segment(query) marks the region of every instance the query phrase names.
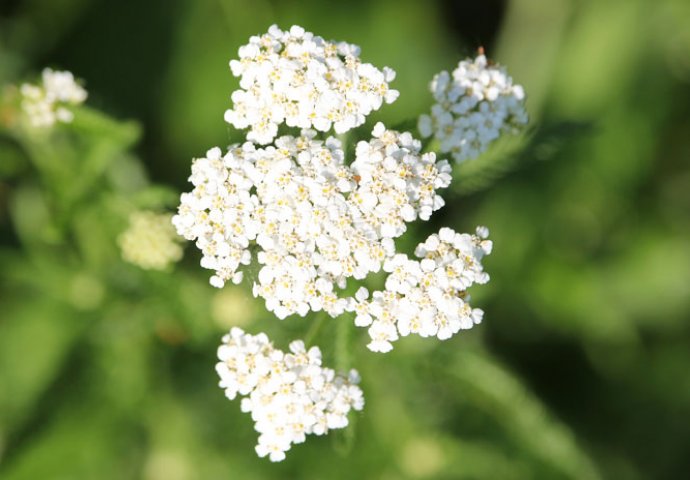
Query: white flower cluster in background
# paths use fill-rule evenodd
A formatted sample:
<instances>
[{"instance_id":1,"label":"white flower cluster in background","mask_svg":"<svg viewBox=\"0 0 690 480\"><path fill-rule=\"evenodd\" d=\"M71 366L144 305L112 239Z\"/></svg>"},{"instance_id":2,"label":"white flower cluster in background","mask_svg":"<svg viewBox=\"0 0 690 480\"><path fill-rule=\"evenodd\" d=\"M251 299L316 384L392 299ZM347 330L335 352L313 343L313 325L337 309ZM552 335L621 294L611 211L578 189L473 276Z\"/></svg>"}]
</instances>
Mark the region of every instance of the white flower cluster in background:
<instances>
[{"instance_id":1,"label":"white flower cluster in background","mask_svg":"<svg viewBox=\"0 0 690 480\"><path fill-rule=\"evenodd\" d=\"M265 334L251 335L236 327L223 337L223 342L218 351L219 363L215 366L220 378L220 387L224 389L227 397L232 400L239 394L244 397L241 402L241 410L251 414L255 428L259 434L256 452L261 457L268 456L271 461L281 461L292 445L304 442L308 434L323 435L330 430L347 427L349 410L362 410L364 403L362 391L357 385L359 378L357 372L352 370L347 377L336 374L333 369L321 367L321 353L318 347L307 349L302 341L293 341L290 345L290 354L274 348Z\"/></svg>"},{"instance_id":2,"label":"white flower cluster in background","mask_svg":"<svg viewBox=\"0 0 690 480\"><path fill-rule=\"evenodd\" d=\"M163 270L173 263L178 261L182 258L183 250L175 231L171 223L171 214L160 214L149 211L138 211L131 214L128 227L119 237L118 241L123 259L144 269Z\"/></svg>"},{"instance_id":3,"label":"white flower cluster in background","mask_svg":"<svg viewBox=\"0 0 690 480\"><path fill-rule=\"evenodd\" d=\"M401 253L386 261L383 269L389 273L385 285L385 290L374 292L370 301L368 291L362 287L356 294L357 303L355 325L369 328L370 341L368 349L378 352L388 352L393 348L391 343L412 333L425 337L436 337L443 341L464 329L468 329L481 322L483 311L470 306L467 290L474 283L483 284L489 281L489 276L483 270L481 262L483 256L491 253L492 243L486 239L489 231L484 227L477 227L477 235L459 234L449 228L444 228L416 247L415 255L422 260L413 260Z\"/></svg>"},{"instance_id":4,"label":"white flower cluster in background","mask_svg":"<svg viewBox=\"0 0 690 480\"><path fill-rule=\"evenodd\" d=\"M439 150L444 153L450 153L457 163L478 157L485 149L503 133L515 133L527 124L528 119L524 104L525 96L522 86L513 84L512 79L503 67L490 64L484 55L480 54L473 60L461 61L456 69L450 74L444 71L436 75L430 84L430 88L436 102L432 107L430 115L420 115L418 127L422 137L434 136L439 143Z\"/></svg>"},{"instance_id":5,"label":"white flower cluster in background","mask_svg":"<svg viewBox=\"0 0 690 480\"><path fill-rule=\"evenodd\" d=\"M73 120L73 113L69 108L85 102L88 93L75 80L73 74L67 71L54 71L47 68L42 71L42 81L40 85L35 85L26 83L21 86L20 91L22 96L21 107L31 126L36 127L50 127L57 122L68 123Z\"/></svg>"},{"instance_id":6,"label":"white flower cluster in background","mask_svg":"<svg viewBox=\"0 0 690 480\"><path fill-rule=\"evenodd\" d=\"M450 185L450 167L446 161L437 161L434 153L421 154L421 144L409 134L388 130L380 123L374 127L372 140L359 142L354 162L347 167L340 142L331 136L324 141L315 140L316 131L306 130L298 137L286 136L278 138L273 145L260 149L250 142L232 147L224 157L218 148L211 149L205 158L194 160L190 180L194 186L193 192L182 194L180 206L173 222L179 234L190 240L195 240L203 255L201 266L215 271L210 283L220 288L228 279L237 282L243 278L238 268L251 262L250 245L254 242L259 248L257 259L261 266L253 293L264 298L268 309L281 318L297 313L303 316L310 312L323 310L336 318L352 305L352 299L339 298L335 288L344 288L347 278L363 279L370 273L379 271L383 262L395 254L393 239L405 232L407 223L418 218L425 220L444 204L436 190Z\"/></svg>"},{"instance_id":7,"label":"white flower cluster in background","mask_svg":"<svg viewBox=\"0 0 690 480\"><path fill-rule=\"evenodd\" d=\"M226 111L225 120L239 129L250 128L246 139L261 144L270 143L277 135L279 125L284 123L288 126L302 129L313 128L324 133L332 128L340 134L362 124L369 113L380 108L383 102L392 103L398 96L398 91L389 88L389 84L395 77L395 72L387 67L380 70L370 64L359 61L359 47L343 42L331 43L296 25L284 32L274 24L265 35L251 37L249 43L239 49L240 60L231 60L230 65L234 76L240 77L240 89L232 93L233 108Z\"/></svg>"}]
</instances>

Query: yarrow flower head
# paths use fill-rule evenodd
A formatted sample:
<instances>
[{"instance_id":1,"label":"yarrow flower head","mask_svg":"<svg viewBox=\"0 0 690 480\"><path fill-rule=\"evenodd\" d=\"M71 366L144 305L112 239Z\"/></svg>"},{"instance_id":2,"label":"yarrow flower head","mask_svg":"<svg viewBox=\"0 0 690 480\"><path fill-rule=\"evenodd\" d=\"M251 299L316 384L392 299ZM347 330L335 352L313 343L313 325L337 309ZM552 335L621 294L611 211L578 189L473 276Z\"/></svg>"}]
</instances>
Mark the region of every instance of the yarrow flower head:
<instances>
[{"instance_id":1,"label":"yarrow flower head","mask_svg":"<svg viewBox=\"0 0 690 480\"><path fill-rule=\"evenodd\" d=\"M445 204L438 191L451 183L450 164L428 151L410 133L391 130L377 122L369 139L358 142L349 161L340 140L323 132L343 133L364 123L366 115L397 98L398 92L389 88L395 72L360 62L358 48L350 44L328 42L296 25L286 32L273 25L266 34L252 37L230 64L233 74L240 78L240 89L232 93L233 107L225 112L225 120L239 129L248 129L245 143L230 145L225 153L217 146L192 162L191 191L182 194L177 214L171 220L179 235L195 243L202 253L201 266L213 271L209 282L220 289L227 282L241 283L246 268L255 260L259 269L250 271L254 292L278 318L320 310L335 318L347 311L355 313L355 326L368 328L370 351L388 352L399 338L412 334L444 340L482 321L483 311L470 306L469 287L489 281L481 263L492 247L486 227L478 227L474 235L457 233L445 227L415 248L416 260L396 252L394 241L406 231L408 222L427 219ZM321 365L321 350L295 340L287 353L273 347L266 334L251 335L233 327L218 350L220 385L230 400L242 395L241 409L251 414L258 434L257 454L280 462L293 444L304 442L307 435L347 426L349 410L362 410L364 402L355 370L345 377ZM500 67L491 66L483 55L461 63L452 75L442 71L431 83L436 102L430 115L421 116L418 129L425 137L435 135L443 152L450 152L458 162L477 156L498 136L525 124L524 93ZM352 298L344 296L350 280L361 280L382 269L388 273L384 289L371 293L362 286ZM281 125L291 128L289 135L278 136Z\"/></svg>"},{"instance_id":2,"label":"yarrow flower head","mask_svg":"<svg viewBox=\"0 0 690 480\"><path fill-rule=\"evenodd\" d=\"M336 374L334 370L321 366L321 352L317 346L307 349L301 340L291 342L289 354L275 348L265 334L251 335L236 327L223 337L223 342L218 351L219 363L215 366L220 378L220 387L224 389L227 397L232 400L239 394L244 397L241 402L241 410L251 414L255 429L259 434L256 452L261 457L268 456L271 461L282 461L293 444L303 443L309 434L324 435L330 430L347 427L349 410L362 410L364 403L362 391L357 385L360 376L353 370L346 376Z\"/></svg>"},{"instance_id":3,"label":"yarrow flower head","mask_svg":"<svg viewBox=\"0 0 690 480\"><path fill-rule=\"evenodd\" d=\"M343 42L329 42L295 25L287 32L273 25L266 34L251 37L249 43L239 49L240 59L229 62L233 75L240 78L240 89L232 93L233 108L226 111L225 120L239 129L250 128L246 139L261 144L268 144L278 135L278 126L284 122L287 126L326 132L333 128L338 133L345 132L364 123L366 115L380 108L383 103L392 103L398 96L398 91L389 88L389 84L395 77L395 71L386 67L381 70L359 59L359 47Z\"/></svg>"},{"instance_id":4,"label":"yarrow flower head","mask_svg":"<svg viewBox=\"0 0 690 480\"><path fill-rule=\"evenodd\" d=\"M374 127L372 140L358 143L354 162L347 167L340 142L332 137L316 141L314 130L304 130L300 137L284 136L276 140L274 145L259 149L251 142L233 146L224 157L218 148L211 149L205 158L194 160L190 180L194 186L193 192L182 194L180 206L173 222L179 233L189 240L195 240L203 255L201 266L216 271L210 282L220 288L228 279L238 283L243 277L239 266L251 263L250 244L258 246L257 260L261 267L253 293L266 299L267 308L281 318L296 313L304 315L310 311L324 310L335 318L348 308L350 300L338 297L335 288L344 288L347 278L363 279L370 273L379 271L383 262L395 254L393 239L405 232L407 222L420 218L425 220L444 203L436 191L450 184L450 167L446 161L437 161L434 153L420 153L421 144L409 134L388 130L380 123Z\"/></svg>"},{"instance_id":5,"label":"yarrow flower head","mask_svg":"<svg viewBox=\"0 0 690 480\"><path fill-rule=\"evenodd\" d=\"M178 237L171 223L171 214L161 214L149 211L136 211L130 216L128 228L119 236L118 241L123 259L144 269L164 270L171 264L180 260L183 253Z\"/></svg>"},{"instance_id":6,"label":"yarrow flower head","mask_svg":"<svg viewBox=\"0 0 690 480\"><path fill-rule=\"evenodd\" d=\"M35 85L26 83L21 86L20 90L22 98L21 107L32 127L50 127L57 122L70 123L73 118L73 113L70 107L83 103L87 97L87 91L75 81L73 74L67 71L55 71L47 68L42 71L42 81L40 85Z\"/></svg>"},{"instance_id":7,"label":"yarrow flower head","mask_svg":"<svg viewBox=\"0 0 690 480\"><path fill-rule=\"evenodd\" d=\"M484 227L478 227L476 235L460 234L449 228L444 228L416 247L415 255L422 260L413 260L401 253L386 261L383 269L389 273L383 291L374 292L370 300L368 290L361 288L356 295L357 303L355 325L368 328L371 341L368 346L372 351L385 352L392 350L392 342L403 336L413 333L425 337L435 336L442 341L461 331L480 323L483 316L482 310L470 307L467 289L475 283L487 283L490 277L483 270L481 259L491 252L492 242L486 239L489 231Z\"/></svg>"},{"instance_id":8,"label":"yarrow flower head","mask_svg":"<svg viewBox=\"0 0 690 480\"><path fill-rule=\"evenodd\" d=\"M439 143L439 150L444 153L450 153L457 163L475 158L487 149L489 145L503 133L515 133L527 124L528 119L524 104L525 96L522 86L513 84L512 79L503 67L489 63L484 55L480 54L473 60L461 61L456 69L450 74L445 70L434 76L430 88L436 102L432 107L430 115L425 114L420 116L418 124L419 131L424 138L434 136Z\"/></svg>"}]
</instances>

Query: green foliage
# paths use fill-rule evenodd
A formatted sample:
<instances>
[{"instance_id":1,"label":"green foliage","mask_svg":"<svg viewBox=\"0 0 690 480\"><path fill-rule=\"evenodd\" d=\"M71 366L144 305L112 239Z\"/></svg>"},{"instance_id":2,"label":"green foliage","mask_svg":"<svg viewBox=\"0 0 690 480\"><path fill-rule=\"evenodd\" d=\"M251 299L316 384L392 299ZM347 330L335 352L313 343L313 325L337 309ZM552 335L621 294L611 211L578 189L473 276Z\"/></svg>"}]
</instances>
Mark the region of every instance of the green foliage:
<instances>
[{"instance_id":1,"label":"green foliage","mask_svg":"<svg viewBox=\"0 0 690 480\"><path fill-rule=\"evenodd\" d=\"M503 12L466 13L483 37L471 39L453 14L454 2L358 1L344 3L223 0L204 2L111 2L79 0L44 2L26 0L0 7L0 479L183 479L515 478L681 478L687 475L690 407L689 354L690 215L689 114L690 11L684 0L588 2L513 0ZM388 355L373 354L366 349L366 333L346 317L275 320L251 294L250 283L213 290L192 246L183 261L166 271L145 271L122 260L118 240L134 210L173 211L188 177L191 157L242 138L221 121L235 83L226 64L246 38L276 22L284 27L296 22L319 34L360 44L366 61L395 68L401 99L370 117L414 132L418 115L432 103L426 87L435 72L450 68L482 42L526 89L532 124L526 135L505 138L479 158L453 168L454 182L444 196L448 204L428 224L414 224L397 246L405 252L442 223L467 232L478 224L488 225L495 248L485 265L493 281L472 293L474 303L486 310L484 324L447 342L406 338ZM286 461L276 466L255 456L252 420L216 386L215 351L221 335L234 324L253 332L267 331L282 349L298 336L323 347L327 364L360 370L367 405L346 430L293 447ZM29 130L17 123L17 84L31 80L45 65L69 69L86 80L90 106L77 108L73 122L47 131ZM112 67L116 58L139 58L133 46L154 46L159 57L135 63L127 73Z\"/></svg>"},{"instance_id":2,"label":"green foliage","mask_svg":"<svg viewBox=\"0 0 690 480\"><path fill-rule=\"evenodd\" d=\"M461 195L467 195L474 194L490 187L507 174L516 169L536 168L532 162L556 161L568 146L591 133L591 126L582 123L563 121L551 124L540 124L535 130L523 136L503 136L486 152L475 159L463 163L455 167L454 174L458 180L454 182L450 188Z\"/></svg>"}]
</instances>

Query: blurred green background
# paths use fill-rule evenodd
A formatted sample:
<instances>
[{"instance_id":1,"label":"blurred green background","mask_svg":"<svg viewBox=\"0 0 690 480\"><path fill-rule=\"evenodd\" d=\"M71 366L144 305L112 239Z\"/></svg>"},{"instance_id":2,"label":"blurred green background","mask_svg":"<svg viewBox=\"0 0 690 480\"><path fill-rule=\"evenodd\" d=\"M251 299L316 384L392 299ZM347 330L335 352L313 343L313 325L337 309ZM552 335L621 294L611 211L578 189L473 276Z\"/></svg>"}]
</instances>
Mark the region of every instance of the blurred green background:
<instances>
[{"instance_id":1,"label":"blurred green background","mask_svg":"<svg viewBox=\"0 0 690 480\"><path fill-rule=\"evenodd\" d=\"M48 137L23 137L1 125L11 112L0 110L0 479L350 479L687 478L690 467L690 5L686 0L525 0L473 2L389 0L349 2L241 0L3 0L0 4L0 86L34 79L44 66L67 69L85 81L90 97L73 124ZM316 338L329 364L361 371L367 404L348 428L294 447L281 465L255 457L252 421L222 395L213 367L219 338L232 325L269 333L280 348L309 329L310 319L275 320L252 296L247 282L218 291L209 286L196 249L189 244L183 262L166 272L150 272L122 262L116 241L132 209L174 210L194 156L242 138L222 120L236 82L226 65L250 35L263 32L274 22L285 28L296 23L322 36L362 45L363 60L395 68L400 99L370 117L393 125L416 117L432 104L426 87L434 72L453 67L482 44L526 88L532 127L522 140L501 143L483 158L455 171L455 185L444 195L448 204L427 223L414 225L399 244L404 251L444 224L466 232L479 223L489 226L496 247L485 263L493 281L472 291L475 305L486 310L485 323L446 342L405 338L386 356L368 352L366 331L352 328L334 344L333 333L351 320L328 321Z\"/></svg>"}]
</instances>

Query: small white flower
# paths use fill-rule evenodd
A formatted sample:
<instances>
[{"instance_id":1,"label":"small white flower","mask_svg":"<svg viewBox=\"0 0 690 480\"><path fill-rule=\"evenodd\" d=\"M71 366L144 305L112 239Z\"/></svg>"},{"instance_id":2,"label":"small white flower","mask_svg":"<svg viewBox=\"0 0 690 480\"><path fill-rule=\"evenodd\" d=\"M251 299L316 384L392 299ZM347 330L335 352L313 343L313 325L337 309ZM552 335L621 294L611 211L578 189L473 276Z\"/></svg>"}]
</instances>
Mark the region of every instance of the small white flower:
<instances>
[{"instance_id":1,"label":"small white flower","mask_svg":"<svg viewBox=\"0 0 690 480\"><path fill-rule=\"evenodd\" d=\"M24 84L19 88L22 96L21 107L31 126L39 128L50 127L57 122L70 123L73 118L73 113L69 107L79 105L87 99L87 92L76 82L72 73L67 71L54 71L47 68L42 71L42 80L40 85Z\"/></svg>"},{"instance_id":2,"label":"small white flower","mask_svg":"<svg viewBox=\"0 0 690 480\"><path fill-rule=\"evenodd\" d=\"M484 55L480 54L473 60L461 61L451 75L444 71L436 75L430 84L430 88L436 102L432 107L430 115L425 114L419 117L418 128L420 133L424 138L434 136L439 143L439 150L444 153L450 153L458 163L474 158L486 150L491 143L504 133L514 133L522 129L528 122L527 114L524 106L525 96L523 88L519 85L514 85L511 78L503 67L490 64Z\"/></svg>"},{"instance_id":3,"label":"small white flower","mask_svg":"<svg viewBox=\"0 0 690 480\"><path fill-rule=\"evenodd\" d=\"M347 427L349 410L362 410L364 405L363 393L358 386L359 376L355 370L350 371L347 376L336 374L332 369L321 367L321 351L317 346L307 350L302 340L291 342L289 354L275 349L265 334L251 335L236 327L224 336L218 351L219 362L215 365L220 378L219 386L224 389L227 397L232 400L239 394L243 396L241 407L243 412L251 413L255 429L260 434L255 449L260 458L268 456L272 462L282 461L293 444L302 443L309 434L324 435L330 430Z\"/></svg>"}]
</instances>

